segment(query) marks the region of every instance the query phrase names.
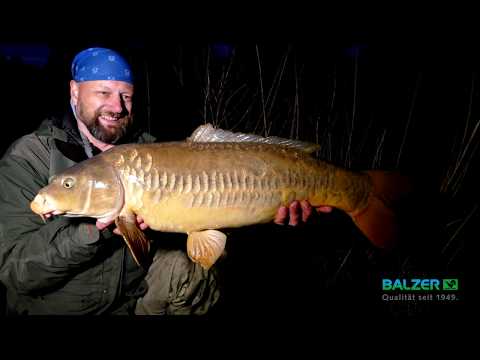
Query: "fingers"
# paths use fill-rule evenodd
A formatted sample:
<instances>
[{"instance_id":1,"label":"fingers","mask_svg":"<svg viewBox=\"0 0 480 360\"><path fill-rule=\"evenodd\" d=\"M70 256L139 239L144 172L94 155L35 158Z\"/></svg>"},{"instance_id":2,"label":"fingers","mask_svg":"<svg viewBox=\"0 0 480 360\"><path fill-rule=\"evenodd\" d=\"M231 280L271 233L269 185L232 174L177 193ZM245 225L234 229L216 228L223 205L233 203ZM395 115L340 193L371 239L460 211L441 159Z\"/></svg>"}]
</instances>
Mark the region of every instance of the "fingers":
<instances>
[{"instance_id":1,"label":"fingers","mask_svg":"<svg viewBox=\"0 0 480 360\"><path fill-rule=\"evenodd\" d=\"M332 211L332 207L328 206L319 206L321 207L317 207L316 210L317 212L330 213Z\"/></svg>"},{"instance_id":2,"label":"fingers","mask_svg":"<svg viewBox=\"0 0 480 360\"><path fill-rule=\"evenodd\" d=\"M280 207L275 216L274 223L281 225L284 225L288 220L288 224L292 226L297 226L301 217L301 206L299 201L294 201L288 207L284 206Z\"/></svg>"},{"instance_id":3,"label":"fingers","mask_svg":"<svg viewBox=\"0 0 480 360\"><path fill-rule=\"evenodd\" d=\"M149 228L149 227L148 225L144 223L141 223L137 226L139 226L141 230L145 230Z\"/></svg>"},{"instance_id":4,"label":"fingers","mask_svg":"<svg viewBox=\"0 0 480 360\"><path fill-rule=\"evenodd\" d=\"M290 204L289 209L290 217L289 221L289 225L294 226L298 225L301 216L300 212L301 206L299 201L295 201Z\"/></svg>"},{"instance_id":5,"label":"fingers","mask_svg":"<svg viewBox=\"0 0 480 360\"><path fill-rule=\"evenodd\" d=\"M136 218L137 223L141 230L145 230L149 228L149 226L144 222L143 218L139 215L137 215Z\"/></svg>"},{"instance_id":6,"label":"fingers","mask_svg":"<svg viewBox=\"0 0 480 360\"><path fill-rule=\"evenodd\" d=\"M96 222L96 226L98 230L102 231L103 230L113 223L114 221L112 220L106 223L102 222L98 220Z\"/></svg>"},{"instance_id":7,"label":"fingers","mask_svg":"<svg viewBox=\"0 0 480 360\"><path fill-rule=\"evenodd\" d=\"M302 220L303 222L307 222L312 213L312 207L308 201L304 200L303 199L300 203L302 211Z\"/></svg>"},{"instance_id":8,"label":"fingers","mask_svg":"<svg viewBox=\"0 0 480 360\"><path fill-rule=\"evenodd\" d=\"M145 230L149 228L150 227L146 224L141 216L137 215L136 218L137 224L141 230ZM98 221L97 222L97 228L99 228L99 230L102 230L112 224L114 221L112 220L111 222L107 223L102 223ZM122 236L122 234L118 227L116 227L113 229L113 233L118 235Z\"/></svg>"},{"instance_id":9,"label":"fingers","mask_svg":"<svg viewBox=\"0 0 480 360\"><path fill-rule=\"evenodd\" d=\"M286 220L288 216L289 209L285 206L281 206L283 207L280 207L276 214L274 221L274 223L278 224L279 225L284 225Z\"/></svg>"},{"instance_id":10,"label":"fingers","mask_svg":"<svg viewBox=\"0 0 480 360\"><path fill-rule=\"evenodd\" d=\"M296 226L302 223L307 223L311 217L314 209L318 212L325 213L330 213L333 208L329 206L325 206L313 207L307 200L303 200L299 201L297 200L291 203L288 207L284 206L280 207L277 212L274 221L274 223L281 225L285 225L287 223L291 226Z\"/></svg>"}]
</instances>

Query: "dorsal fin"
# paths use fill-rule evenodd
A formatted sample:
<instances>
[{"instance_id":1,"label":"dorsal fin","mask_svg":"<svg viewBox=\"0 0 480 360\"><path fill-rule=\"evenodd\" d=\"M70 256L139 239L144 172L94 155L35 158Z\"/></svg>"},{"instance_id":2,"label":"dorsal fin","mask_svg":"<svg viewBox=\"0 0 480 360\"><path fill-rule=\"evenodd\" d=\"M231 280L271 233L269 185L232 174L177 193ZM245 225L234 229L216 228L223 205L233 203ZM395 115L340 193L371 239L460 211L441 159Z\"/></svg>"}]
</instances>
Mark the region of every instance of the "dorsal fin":
<instances>
[{"instance_id":1,"label":"dorsal fin","mask_svg":"<svg viewBox=\"0 0 480 360\"><path fill-rule=\"evenodd\" d=\"M273 137L263 137L259 135L251 134L247 134L239 132L233 132L213 127L209 122L208 124L202 125L197 128L187 140L190 142L249 142L281 145L301 150L307 153L312 153L319 150L320 146L317 144L295 140L272 136Z\"/></svg>"}]
</instances>

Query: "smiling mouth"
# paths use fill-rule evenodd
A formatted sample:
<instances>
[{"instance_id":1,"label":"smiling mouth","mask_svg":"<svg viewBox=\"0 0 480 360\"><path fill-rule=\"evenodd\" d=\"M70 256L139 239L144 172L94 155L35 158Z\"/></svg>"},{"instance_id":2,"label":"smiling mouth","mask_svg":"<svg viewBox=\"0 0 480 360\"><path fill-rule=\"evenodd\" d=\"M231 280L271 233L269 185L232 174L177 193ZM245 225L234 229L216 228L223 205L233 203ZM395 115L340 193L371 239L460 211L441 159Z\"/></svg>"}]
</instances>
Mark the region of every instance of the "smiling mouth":
<instances>
[{"instance_id":1,"label":"smiling mouth","mask_svg":"<svg viewBox=\"0 0 480 360\"><path fill-rule=\"evenodd\" d=\"M98 118L101 123L112 126L117 126L121 124L120 119L119 117L115 117L104 115L102 115L98 117Z\"/></svg>"}]
</instances>

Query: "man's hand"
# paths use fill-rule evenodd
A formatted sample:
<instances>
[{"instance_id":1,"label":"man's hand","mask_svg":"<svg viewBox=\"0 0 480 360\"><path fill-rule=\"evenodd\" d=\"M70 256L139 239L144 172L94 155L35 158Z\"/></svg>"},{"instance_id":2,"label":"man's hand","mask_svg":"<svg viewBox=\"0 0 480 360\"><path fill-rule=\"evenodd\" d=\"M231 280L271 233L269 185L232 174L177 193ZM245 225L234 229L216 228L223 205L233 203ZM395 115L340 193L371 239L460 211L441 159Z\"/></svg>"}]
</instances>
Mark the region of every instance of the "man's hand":
<instances>
[{"instance_id":1,"label":"man's hand","mask_svg":"<svg viewBox=\"0 0 480 360\"><path fill-rule=\"evenodd\" d=\"M312 214L312 210L313 208L308 201L303 200L301 201L295 201L290 204L289 207L283 206L279 208L275 217L274 222L280 225L284 225L288 218L288 225L297 226L301 222L306 223ZM332 208L328 206L322 206L316 207L314 209L318 212L328 213L332 211Z\"/></svg>"},{"instance_id":2,"label":"man's hand","mask_svg":"<svg viewBox=\"0 0 480 360\"><path fill-rule=\"evenodd\" d=\"M141 230L145 230L149 228L149 226L144 222L143 218L138 215L136 217L137 224ZM113 222L114 224L114 220L111 220L111 221L107 223L103 223L103 222L97 220L96 225L97 228L101 231L110 226ZM112 232L118 235L122 235L122 234L118 228L119 227L114 227L116 228Z\"/></svg>"}]
</instances>

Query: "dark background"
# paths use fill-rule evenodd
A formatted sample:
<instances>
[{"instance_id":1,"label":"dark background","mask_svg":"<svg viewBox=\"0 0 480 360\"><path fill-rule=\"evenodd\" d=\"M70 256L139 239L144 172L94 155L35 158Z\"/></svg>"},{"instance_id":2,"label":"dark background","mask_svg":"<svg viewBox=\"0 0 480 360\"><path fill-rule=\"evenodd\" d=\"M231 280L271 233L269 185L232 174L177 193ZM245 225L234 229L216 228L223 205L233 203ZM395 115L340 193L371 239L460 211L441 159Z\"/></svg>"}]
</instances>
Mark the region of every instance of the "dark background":
<instances>
[{"instance_id":1,"label":"dark background","mask_svg":"<svg viewBox=\"0 0 480 360\"><path fill-rule=\"evenodd\" d=\"M57 29L10 27L0 33L0 99L4 127L0 141L2 154L13 140L35 129L46 115L64 110L68 103L71 58L85 47L102 46L115 48L131 60L136 78L137 121L162 141L185 139L197 125L212 121L226 128L264 134L260 79L267 100L269 134L320 142L322 146L319 156L352 169L397 169L413 176L419 185L418 191L404 208L406 221L405 242L392 254L384 254L372 248L344 214L337 212L317 216L307 225L296 228L282 227L271 224L231 230L227 258L219 265L224 268L226 296L213 314L220 316L256 315L366 317L424 317L463 313L467 288L465 244L473 239L472 228L478 218L478 133L473 131L479 120L479 96L480 44L468 29L452 25L448 19L434 25L403 22L390 25L388 18L379 23L370 23L366 18L351 22L349 17L329 22L323 16L297 25L279 22L256 31L245 25L230 31L225 18L215 26L182 25L137 26L124 33L95 26L69 31L64 26ZM459 277L462 290L461 301L451 304L425 303L387 303L380 301L382 277ZM444 186L447 172L465 149L459 169L465 171L456 188ZM174 240L183 241L184 237L169 235ZM206 99L207 73L210 86ZM352 147L348 148L350 134Z\"/></svg>"}]
</instances>

